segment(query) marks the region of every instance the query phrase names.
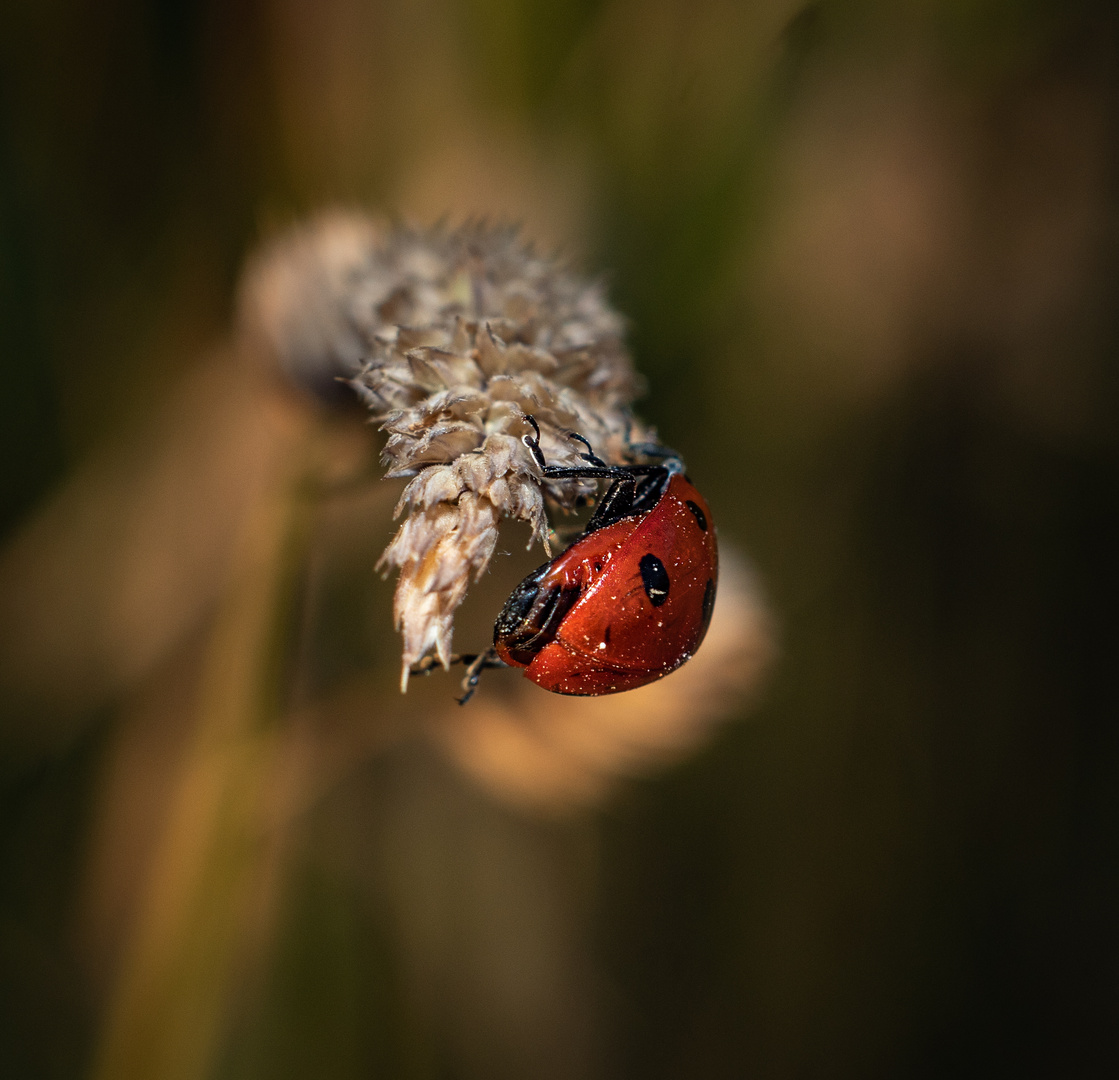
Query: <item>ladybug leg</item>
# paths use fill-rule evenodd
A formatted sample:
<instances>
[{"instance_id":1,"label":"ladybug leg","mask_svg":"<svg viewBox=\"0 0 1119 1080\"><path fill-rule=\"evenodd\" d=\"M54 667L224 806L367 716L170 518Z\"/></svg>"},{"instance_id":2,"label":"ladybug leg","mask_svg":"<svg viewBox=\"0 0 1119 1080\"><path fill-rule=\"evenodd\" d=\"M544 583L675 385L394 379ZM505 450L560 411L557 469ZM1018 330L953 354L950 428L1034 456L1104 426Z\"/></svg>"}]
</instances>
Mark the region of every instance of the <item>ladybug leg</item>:
<instances>
[{"instance_id":1,"label":"ladybug leg","mask_svg":"<svg viewBox=\"0 0 1119 1080\"><path fill-rule=\"evenodd\" d=\"M636 489L636 480L634 476L629 475L614 481L606 491L585 528L585 532L589 533L630 515L633 511L633 506Z\"/></svg>"},{"instance_id":2,"label":"ladybug leg","mask_svg":"<svg viewBox=\"0 0 1119 1080\"><path fill-rule=\"evenodd\" d=\"M548 465L539 444L540 428L532 414L524 414L525 421L531 425L536 435L526 435L521 438L546 478L553 479L625 479L633 473L632 467L609 466L591 452L579 456L591 463L583 467L567 468ZM590 445L585 438L573 432L567 433L577 439L590 449Z\"/></svg>"},{"instance_id":3,"label":"ladybug leg","mask_svg":"<svg viewBox=\"0 0 1119 1080\"><path fill-rule=\"evenodd\" d=\"M491 647L482 653L470 658L462 657L464 662L469 661L461 686L463 691L463 696L457 700L460 705L465 705L473 695L477 687L482 671L488 668L501 668L510 666L498 657L496 650Z\"/></svg>"},{"instance_id":4,"label":"ladybug leg","mask_svg":"<svg viewBox=\"0 0 1119 1080\"><path fill-rule=\"evenodd\" d=\"M597 456L588 440L579 433L572 431L565 431L567 436L580 442L587 448L588 453L578 455L592 466L603 468L609 468L608 464Z\"/></svg>"},{"instance_id":5,"label":"ladybug leg","mask_svg":"<svg viewBox=\"0 0 1119 1080\"><path fill-rule=\"evenodd\" d=\"M574 431L564 432L587 447L588 453L578 455L589 464L579 467L567 468L548 465L545 457L539 445L540 427L532 414L524 414L524 419L535 430L535 435L526 435L521 438L545 476L550 479L579 478L624 480L630 478L668 473L681 470L664 465L637 465L613 466L608 464L594 454L592 447L586 438ZM659 457L669 462L679 462L679 457L675 452L658 444L637 444L629 448L653 457Z\"/></svg>"},{"instance_id":6,"label":"ladybug leg","mask_svg":"<svg viewBox=\"0 0 1119 1080\"><path fill-rule=\"evenodd\" d=\"M528 448L534 459L542 471L548 468L545 457L539 445L540 427L532 414L525 414L524 420L531 425L535 432L535 437L528 435L522 437L523 444Z\"/></svg>"},{"instance_id":7,"label":"ladybug leg","mask_svg":"<svg viewBox=\"0 0 1119 1080\"><path fill-rule=\"evenodd\" d=\"M437 657L429 655L424 657L409 668L409 674L412 676L429 675L435 667L439 665L439 661ZM460 661L461 657L454 653L449 659L449 663L453 664Z\"/></svg>"},{"instance_id":8,"label":"ladybug leg","mask_svg":"<svg viewBox=\"0 0 1119 1080\"><path fill-rule=\"evenodd\" d=\"M479 681L481 671L487 668L502 668L510 666L499 658L495 650L491 647L481 654L451 654L448 662L452 665L461 663L468 667L462 683L464 695L458 702L464 705L473 694ZM441 665L437 656L427 655L410 668L410 675L427 675Z\"/></svg>"},{"instance_id":9,"label":"ladybug leg","mask_svg":"<svg viewBox=\"0 0 1119 1080\"><path fill-rule=\"evenodd\" d=\"M546 479L608 479L613 481L584 531L591 532L642 510L638 493L638 477L648 477L658 496L673 469L665 465L609 466L595 455L588 441L576 432L566 432L587 447L588 453L579 455L590 464L584 466L567 468L548 465L539 444L540 428L532 414L525 414L524 418L533 428L535 435L524 435L523 439ZM660 455L672 459L672 452L660 447Z\"/></svg>"}]
</instances>

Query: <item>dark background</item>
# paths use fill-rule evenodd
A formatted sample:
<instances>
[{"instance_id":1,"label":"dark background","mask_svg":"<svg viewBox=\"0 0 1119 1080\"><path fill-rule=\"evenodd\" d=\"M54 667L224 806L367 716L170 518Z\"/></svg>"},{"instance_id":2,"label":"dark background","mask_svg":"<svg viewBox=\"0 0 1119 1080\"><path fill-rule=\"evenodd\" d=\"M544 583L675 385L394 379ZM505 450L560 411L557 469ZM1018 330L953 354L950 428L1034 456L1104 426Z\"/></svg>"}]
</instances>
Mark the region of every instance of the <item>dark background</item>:
<instances>
[{"instance_id":1,"label":"dark background","mask_svg":"<svg viewBox=\"0 0 1119 1080\"><path fill-rule=\"evenodd\" d=\"M220 1048L180 1076L502 1076L761 1077L1106 1076L1119 1069L1119 653L1119 450L1116 138L1119 28L1109 5L1083 2L774 3L438 0L415 4L11 0L0 15L0 511L11 539L90 457L127 436L231 324L238 268L262 235L327 203L362 205L425 221L477 211L525 220L527 232L576 251L586 267L605 268L651 391L639 407L687 457L729 541L750 553L778 622L780 656L760 700L690 760L566 821L524 825L411 750L368 766L366 779L337 798L291 864L263 975L221 1022ZM11 1078L89 1074L110 1008L113 935L91 946L81 916L92 824L129 690L122 686L63 709L7 697L8 730L58 730L33 750L0 747L0 1073ZM544 1069L532 1054L555 1034L497 1024L489 1051L454 992L419 999L408 988L419 947L392 912L394 864L350 822L367 821L382 840L407 806L424 815L435 799L442 819L519 837L517 852L554 851L552 888L577 894L579 953L590 966L585 1064ZM372 905L346 866L379 861ZM448 932L457 949L482 923L465 916Z\"/></svg>"}]
</instances>

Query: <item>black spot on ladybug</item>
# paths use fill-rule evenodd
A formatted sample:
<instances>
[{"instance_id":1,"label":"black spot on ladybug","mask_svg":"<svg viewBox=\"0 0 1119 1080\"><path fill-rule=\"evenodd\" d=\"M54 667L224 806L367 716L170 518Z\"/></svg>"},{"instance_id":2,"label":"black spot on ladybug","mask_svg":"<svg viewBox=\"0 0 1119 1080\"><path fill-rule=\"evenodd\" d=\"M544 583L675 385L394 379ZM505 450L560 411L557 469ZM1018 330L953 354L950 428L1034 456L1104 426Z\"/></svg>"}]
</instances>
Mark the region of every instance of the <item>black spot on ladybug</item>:
<instances>
[{"instance_id":1,"label":"black spot on ladybug","mask_svg":"<svg viewBox=\"0 0 1119 1080\"><path fill-rule=\"evenodd\" d=\"M645 592L648 598L654 607L659 607L668 600L670 581L666 568L659 558L651 552L641 558L639 567Z\"/></svg>"},{"instance_id":2,"label":"black spot on ladybug","mask_svg":"<svg viewBox=\"0 0 1119 1080\"><path fill-rule=\"evenodd\" d=\"M706 532L708 527L706 517L702 509L693 500L687 500L686 505L696 519L701 531Z\"/></svg>"},{"instance_id":3,"label":"black spot on ladybug","mask_svg":"<svg viewBox=\"0 0 1119 1080\"><path fill-rule=\"evenodd\" d=\"M702 624L701 637L705 634L710 623L713 611L716 590L714 579L709 579L706 585L702 605Z\"/></svg>"},{"instance_id":4,"label":"black spot on ladybug","mask_svg":"<svg viewBox=\"0 0 1119 1080\"><path fill-rule=\"evenodd\" d=\"M611 628L608 624L604 630L604 635L603 633L604 640L607 644L610 642L611 634Z\"/></svg>"}]
</instances>

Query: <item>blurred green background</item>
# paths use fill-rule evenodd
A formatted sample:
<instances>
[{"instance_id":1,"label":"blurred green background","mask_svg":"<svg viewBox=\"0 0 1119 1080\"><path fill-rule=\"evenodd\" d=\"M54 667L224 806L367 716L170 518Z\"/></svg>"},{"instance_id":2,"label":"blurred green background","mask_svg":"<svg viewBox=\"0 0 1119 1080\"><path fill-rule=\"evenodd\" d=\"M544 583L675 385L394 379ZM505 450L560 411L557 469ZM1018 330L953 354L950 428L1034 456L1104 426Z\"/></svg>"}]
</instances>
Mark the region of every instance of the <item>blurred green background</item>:
<instances>
[{"instance_id":1,"label":"blurred green background","mask_svg":"<svg viewBox=\"0 0 1119 1080\"><path fill-rule=\"evenodd\" d=\"M597 0L324 0L9 0L0 14L0 514L12 545L89 462L120 452L230 329L239 267L261 238L323 205L355 205L425 222L477 212L524 221L526 233L605 270L650 389L639 410L683 453L718 516L722 540L750 553L777 620L780 656L760 699L687 762L567 816L533 817L492 801L412 742L370 754L326 794L271 864L279 881L250 962L222 967L223 994L197 1016L199 1049L153 1071L114 1026L133 906L103 898L139 864L103 858L108 776L159 777L128 732L146 687L178 677L162 658L62 700L5 690L0 803L0 1075L7 1077L758 1077L1107 1076L1119 1070L1119 407L1116 158L1119 28L1111 5L1089 2ZM309 698L372 670L384 711L397 709L389 594L370 569L390 528L383 506L376 537L323 571L321 611L291 695ZM172 1023L140 982L149 1039ZM141 832L159 792L120 815ZM443 682L410 708L448 694ZM193 630L175 648L202 650Z\"/></svg>"}]
</instances>

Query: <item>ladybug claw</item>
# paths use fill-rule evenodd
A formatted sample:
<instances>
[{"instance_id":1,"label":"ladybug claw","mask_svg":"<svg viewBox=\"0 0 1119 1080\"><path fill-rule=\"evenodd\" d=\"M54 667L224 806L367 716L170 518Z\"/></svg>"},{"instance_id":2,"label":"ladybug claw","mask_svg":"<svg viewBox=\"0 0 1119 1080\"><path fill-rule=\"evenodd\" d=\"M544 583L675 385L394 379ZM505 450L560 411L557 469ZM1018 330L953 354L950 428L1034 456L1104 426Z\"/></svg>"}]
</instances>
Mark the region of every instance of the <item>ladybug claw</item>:
<instances>
[{"instance_id":1,"label":"ladybug claw","mask_svg":"<svg viewBox=\"0 0 1119 1080\"><path fill-rule=\"evenodd\" d=\"M409 668L409 674L413 676L429 675L435 667L440 665L439 658L429 655L424 657ZM458 660L457 656L452 655L449 659L449 663L454 663Z\"/></svg>"},{"instance_id":2,"label":"ladybug claw","mask_svg":"<svg viewBox=\"0 0 1119 1080\"><path fill-rule=\"evenodd\" d=\"M580 459L584 460L593 466L605 468L609 467L606 462L601 459L594 453L593 448L587 439L577 432L569 430L564 432L566 437L577 440L585 446L588 452L579 454Z\"/></svg>"},{"instance_id":3,"label":"ladybug claw","mask_svg":"<svg viewBox=\"0 0 1119 1080\"><path fill-rule=\"evenodd\" d=\"M535 417L530 414L524 414L523 418L535 430L535 437L527 434L522 437L522 442L529 450L535 461L542 471L547 468L546 460L539 446L540 429Z\"/></svg>"},{"instance_id":4,"label":"ladybug claw","mask_svg":"<svg viewBox=\"0 0 1119 1080\"><path fill-rule=\"evenodd\" d=\"M475 656L463 656L462 661L468 664L461 686L464 692L462 697L457 699L459 705L465 705L472 697L477 687L480 677L481 671L487 668L508 667L506 663L498 657L496 650L491 647L482 653Z\"/></svg>"}]
</instances>

